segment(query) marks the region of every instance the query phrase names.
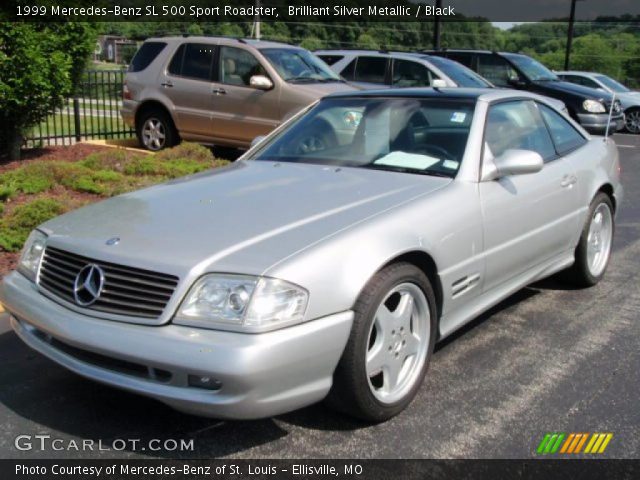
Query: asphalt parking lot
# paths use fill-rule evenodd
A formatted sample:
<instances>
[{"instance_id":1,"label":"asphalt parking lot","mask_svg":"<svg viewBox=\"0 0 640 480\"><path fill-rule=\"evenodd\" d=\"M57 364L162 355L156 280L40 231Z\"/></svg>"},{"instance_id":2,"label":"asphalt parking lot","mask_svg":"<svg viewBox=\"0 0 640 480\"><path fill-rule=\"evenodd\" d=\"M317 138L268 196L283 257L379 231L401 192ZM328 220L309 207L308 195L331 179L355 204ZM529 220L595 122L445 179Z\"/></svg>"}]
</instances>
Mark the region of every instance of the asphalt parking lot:
<instances>
[{"instance_id":1,"label":"asphalt parking lot","mask_svg":"<svg viewBox=\"0 0 640 480\"><path fill-rule=\"evenodd\" d=\"M543 281L517 293L438 346L426 382L408 411L386 423L374 426L361 424L319 405L275 418L248 422L225 422L182 415L155 401L114 390L80 378L30 350L10 331L6 317L0 317L0 417L3 428L0 434L0 458L149 458L153 457L318 458L518 458L535 456L535 449L546 432L610 432L614 435L603 457L639 458L640 448L640 136L616 135L622 161L622 175L627 197L618 217L613 259L606 277L598 286L587 290L572 290L554 280ZM189 452L136 450L111 451L18 451L14 446L15 436L42 434L68 440L92 439L109 445L115 439L194 439L195 450Z\"/></svg>"}]
</instances>

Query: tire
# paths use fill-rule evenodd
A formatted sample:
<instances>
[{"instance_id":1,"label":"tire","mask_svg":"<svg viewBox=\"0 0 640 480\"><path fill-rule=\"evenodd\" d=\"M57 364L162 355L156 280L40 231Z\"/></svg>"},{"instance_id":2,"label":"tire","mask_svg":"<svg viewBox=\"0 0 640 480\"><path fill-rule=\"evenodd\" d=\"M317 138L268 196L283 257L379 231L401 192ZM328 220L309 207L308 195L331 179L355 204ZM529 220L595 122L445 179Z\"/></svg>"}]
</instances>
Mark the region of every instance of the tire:
<instances>
[{"instance_id":1,"label":"tire","mask_svg":"<svg viewBox=\"0 0 640 480\"><path fill-rule=\"evenodd\" d=\"M579 287L589 287L595 285L603 278L609 263L615 228L613 205L609 196L604 193L600 192L595 197L591 203L586 221L583 227L579 242L575 252L575 264L563 273L563 279Z\"/></svg>"},{"instance_id":2,"label":"tire","mask_svg":"<svg viewBox=\"0 0 640 480\"><path fill-rule=\"evenodd\" d=\"M363 290L354 306L355 316L350 336L334 375L334 383L327 399L330 406L338 410L369 422L379 422L387 420L404 410L414 398L423 381L435 343L437 319L435 296L431 285L425 274L412 264L402 262L390 265L376 274Z\"/></svg>"},{"instance_id":3,"label":"tire","mask_svg":"<svg viewBox=\"0 0 640 480\"><path fill-rule=\"evenodd\" d=\"M136 132L140 145L144 148L151 151L157 151L174 146L178 143L179 137L173 121L168 113L158 108L151 108L140 113L136 126Z\"/></svg>"},{"instance_id":4,"label":"tire","mask_svg":"<svg viewBox=\"0 0 640 480\"><path fill-rule=\"evenodd\" d=\"M634 108L628 109L625 113L625 127L628 132L635 134L640 134L640 108Z\"/></svg>"}]
</instances>

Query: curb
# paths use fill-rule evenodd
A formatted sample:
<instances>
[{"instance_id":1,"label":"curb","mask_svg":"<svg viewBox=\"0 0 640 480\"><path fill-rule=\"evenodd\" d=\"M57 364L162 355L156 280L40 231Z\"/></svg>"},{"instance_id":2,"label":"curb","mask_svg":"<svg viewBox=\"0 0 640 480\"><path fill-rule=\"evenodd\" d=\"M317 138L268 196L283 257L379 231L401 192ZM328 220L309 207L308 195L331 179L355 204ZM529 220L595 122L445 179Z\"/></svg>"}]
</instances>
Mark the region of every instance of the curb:
<instances>
[{"instance_id":1,"label":"curb","mask_svg":"<svg viewBox=\"0 0 640 480\"><path fill-rule=\"evenodd\" d=\"M80 143L89 145L100 146L119 149L147 155L155 155L156 152L154 152L140 148L138 146L137 140L133 139L126 139L122 140L86 140Z\"/></svg>"}]
</instances>

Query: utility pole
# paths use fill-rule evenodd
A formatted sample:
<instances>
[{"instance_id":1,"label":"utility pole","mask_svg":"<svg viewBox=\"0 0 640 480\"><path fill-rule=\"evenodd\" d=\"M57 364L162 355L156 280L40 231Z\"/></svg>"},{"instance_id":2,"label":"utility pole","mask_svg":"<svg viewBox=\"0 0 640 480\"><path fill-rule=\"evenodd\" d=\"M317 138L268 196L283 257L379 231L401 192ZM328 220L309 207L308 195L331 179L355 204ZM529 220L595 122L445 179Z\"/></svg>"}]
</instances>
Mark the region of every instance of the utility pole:
<instances>
[{"instance_id":1,"label":"utility pole","mask_svg":"<svg viewBox=\"0 0 640 480\"><path fill-rule=\"evenodd\" d=\"M255 38L258 40L262 39L261 38L261 26L260 17L259 13L256 13L254 24ZM260 0L255 0L255 5L258 12L259 10L260 4Z\"/></svg>"},{"instance_id":2,"label":"utility pole","mask_svg":"<svg viewBox=\"0 0 640 480\"><path fill-rule=\"evenodd\" d=\"M565 58L564 67L564 71L569 70L570 62L570 56L574 31L575 14L576 4L577 1L584 1L582 0L571 0L571 6L567 39Z\"/></svg>"},{"instance_id":3,"label":"utility pole","mask_svg":"<svg viewBox=\"0 0 640 480\"><path fill-rule=\"evenodd\" d=\"M441 33L441 21L439 15L434 15L434 27L433 48L436 50L440 49L441 45L440 39ZM436 0L435 5L436 7L436 11L440 11L442 4L442 0Z\"/></svg>"}]
</instances>

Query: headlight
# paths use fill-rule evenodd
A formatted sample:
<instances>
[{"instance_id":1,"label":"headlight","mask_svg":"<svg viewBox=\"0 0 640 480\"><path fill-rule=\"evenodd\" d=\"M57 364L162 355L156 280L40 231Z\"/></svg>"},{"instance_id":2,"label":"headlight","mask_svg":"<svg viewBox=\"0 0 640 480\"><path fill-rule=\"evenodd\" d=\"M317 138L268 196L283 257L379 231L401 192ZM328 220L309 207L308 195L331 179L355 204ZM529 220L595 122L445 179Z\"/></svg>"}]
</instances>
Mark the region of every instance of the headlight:
<instances>
[{"instance_id":1,"label":"headlight","mask_svg":"<svg viewBox=\"0 0 640 480\"><path fill-rule=\"evenodd\" d=\"M585 111L592 113L602 113L606 112L606 110L603 104L597 101L588 99L583 102L583 107Z\"/></svg>"},{"instance_id":2,"label":"headlight","mask_svg":"<svg viewBox=\"0 0 640 480\"><path fill-rule=\"evenodd\" d=\"M300 287L284 281L270 278L235 275L211 274L203 277L194 284L183 301L174 319L174 323L214 329L214 328L252 332L260 332L274 329L302 322L308 299L308 293Z\"/></svg>"},{"instance_id":3,"label":"headlight","mask_svg":"<svg viewBox=\"0 0 640 480\"><path fill-rule=\"evenodd\" d=\"M35 281L39 266L45 249L46 239L46 235L37 230L33 230L29 236L24 246L18 266L18 271L34 282Z\"/></svg>"}]
</instances>

